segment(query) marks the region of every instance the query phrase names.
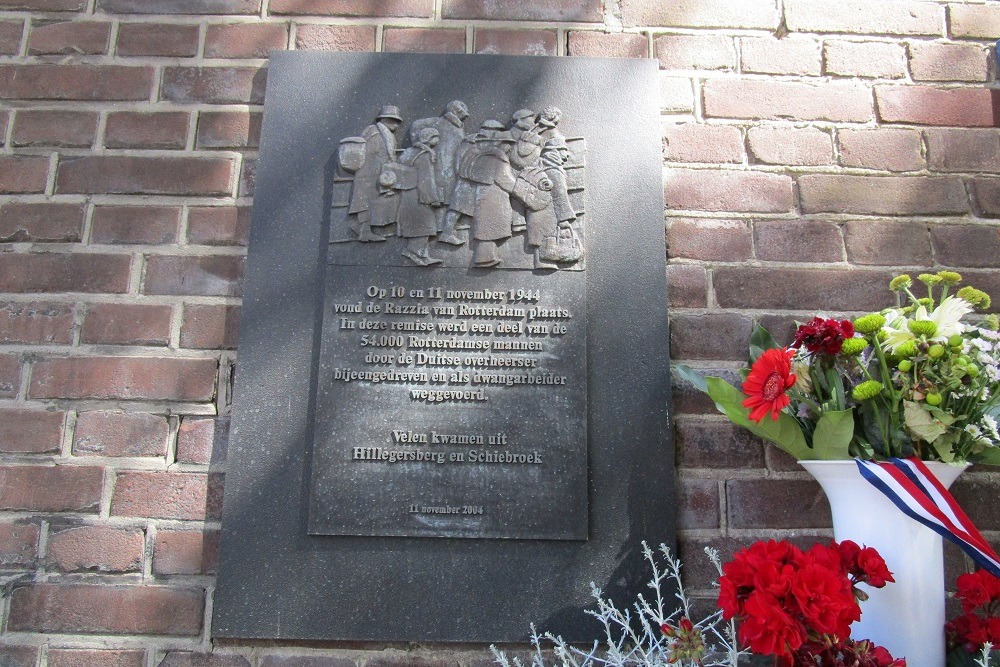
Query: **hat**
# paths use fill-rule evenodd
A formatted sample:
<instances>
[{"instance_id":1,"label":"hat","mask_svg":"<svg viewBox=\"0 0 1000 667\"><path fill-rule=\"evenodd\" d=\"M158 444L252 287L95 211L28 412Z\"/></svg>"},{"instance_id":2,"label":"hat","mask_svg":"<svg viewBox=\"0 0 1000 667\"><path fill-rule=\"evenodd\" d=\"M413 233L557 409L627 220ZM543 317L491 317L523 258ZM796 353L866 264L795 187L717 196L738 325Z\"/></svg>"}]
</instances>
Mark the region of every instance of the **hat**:
<instances>
[{"instance_id":1,"label":"hat","mask_svg":"<svg viewBox=\"0 0 1000 667\"><path fill-rule=\"evenodd\" d=\"M535 116L535 112L529 109L522 109L513 113L511 117L515 123L521 119Z\"/></svg>"},{"instance_id":2,"label":"hat","mask_svg":"<svg viewBox=\"0 0 1000 667\"><path fill-rule=\"evenodd\" d=\"M569 150L568 146L565 142L563 138L559 137L555 137L546 141L542 150L563 149Z\"/></svg>"},{"instance_id":3,"label":"hat","mask_svg":"<svg viewBox=\"0 0 1000 667\"><path fill-rule=\"evenodd\" d=\"M386 105L381 108L378 117L377 115L376 120L387 119L394 119L402 123L402 118L400 115L399 109L395 106L391 105Z\"/></svg>"}]
</instances>

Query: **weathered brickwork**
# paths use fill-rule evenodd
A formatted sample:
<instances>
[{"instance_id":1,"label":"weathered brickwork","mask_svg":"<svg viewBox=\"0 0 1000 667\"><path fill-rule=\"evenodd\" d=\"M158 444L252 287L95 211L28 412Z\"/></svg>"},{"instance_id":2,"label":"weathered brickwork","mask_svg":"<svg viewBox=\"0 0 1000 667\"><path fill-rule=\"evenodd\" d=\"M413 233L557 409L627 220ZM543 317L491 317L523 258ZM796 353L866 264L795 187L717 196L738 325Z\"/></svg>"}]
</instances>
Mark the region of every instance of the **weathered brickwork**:
<instances>
[{"instance_id":1,"label":"weathered brickwork","mask_svg":"<svg viewBox=\"0 0 1000 667\"><path fill-rule=\"evenodd\" d=\"M817 309L847 317L887 304L886 280L899 270L958 269L1000 301L1000 91L993 43L1000 37L1000 7L978 1L676 0L540 0L530 3L463 0L0 0L0 582L0 664L33 667L486 666L487 648L214 644L209 631L229 428L229 388L233 369L268 53L276 49L655 58L661 70L663 180L673 360L734 380L755 321L784 338ZM782 536L804 542L831 536L828 506L817 485L788 457L727 423L703 397L677 381L673 393L680 543L689 585L697 596L711 598L711 573L700 552L708 544L727 554L757 538ZM976 468L958 481L956 494L993 543L1000 544L1000 473ZM951 576L966 565L950 552Z\"/></svg>"}]
</instances>

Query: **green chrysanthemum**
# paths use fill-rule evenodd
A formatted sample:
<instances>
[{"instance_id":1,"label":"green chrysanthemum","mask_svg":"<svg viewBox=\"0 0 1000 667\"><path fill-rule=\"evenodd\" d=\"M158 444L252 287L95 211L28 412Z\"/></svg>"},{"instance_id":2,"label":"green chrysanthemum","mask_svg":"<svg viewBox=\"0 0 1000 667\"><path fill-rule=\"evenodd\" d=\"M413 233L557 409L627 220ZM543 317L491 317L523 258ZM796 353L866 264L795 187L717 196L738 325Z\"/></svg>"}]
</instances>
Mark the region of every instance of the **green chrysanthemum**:
<instances>
[{"instance_id":1,"label":"green chrysanthemum","mask_svg":"<svg viewBox=\"0 0 1000 667\"><path fill-rule=\"evenodd\" d=\"M912 284L912 280L908 274L902 274L892 279L889 284L889 288L893 291L902 291L909 288Z\"/></svg>"},{"instance_id":2,"label":"green chrysanthemum","mask_svg":"<svg viewBox=\"0 0 1000 667\"><path fill-rule=\"evenodd\" d=\"M1000 330L1000 318L995 314L988 314L984 319L982 323L984 327L994 331Z\"/></svg>"},{"instance_id":3,"label":"green chrysanthemum","mask_svg":"<svg viewBox=\"0 0 1000 667\"><path fill-rule=\"evenodd\" d=\"M869 344L862 338L851 338L843 341L841 352L847 356L855 356L861 353Z\"/></svg>"},{"instance_id":4,"label":"green chrysanthemum","mask_svg":"<svg viewBox=\"0 0 1000 667\"><path fill-rule=\"evenodd\" d=\"M852 396L855 400L862 401L871 400L880 394L883 390L883 386L880 382L873 380L868 380L858 385L853 389Z\"/></svg>"},{"instance_id":5,"label":"green chrysanthemum","mask_svg":"<svg viewBox=\"0 0 1000 667\"><path fill-rule=\"evenodd\" d=\"M955 285L962 281L962 275L953 271L940 271L936 274L941 280L944 283L948 285Z\"/></svg>"},{"instance_id":6,"label":"green chrysanthemum","mask_svg":"<svg viewBox=\"0 0 1000 667\"><path fill-rule=\"evenodd\" d=\"M930 320L908 320L907 324L909 331L916 336L922 336L933 337L937 330L937 324Z\"/></svg>"},{"instance_id":7,"label":"green chrysanthemum","mask_svg":"<svg viewBox=\"0 0 1000 667\"><path fill-rule=\"evenodd\" d=\"M989 308L991 304L991 298L986 292L979 290L970 286L966 286L958 290L957 295L958 297L979 308L984 310Z\"/></svg>"},{"instance_id":8,"label":"green chrysanthemum","mask_svg":"<svg viewBox=\"0 0 1000 667\"><path fill-rule=\"evenodd\" d=\"M934 300L928 297L924 297L917 300L918 304L923 306L926 308L932 308L934 304Z\"/></svg>"},{"instance_id":9,"label":"green chrysanthemum","mask_svg":"<svg viewBox=\"0 0 1000 667\"><path fill-rule=\"evenodd\" d=\"M854 322L855 330L864 335L870 334L880 330L886 321L885 317L879 314L872 313L858 318Z\"/></svg>"},{"instance_id":10,"label":"green chrysanthemum","mask_svg":"<svg viewBox=\"0 0 1000 667\"><path fill-rule=\"evenodd\" d=\"M930 287L939 284L942 280L938 275L932 274L925 273L918 275L918 280Z\"/></svg>"},{"instance_id":11,"label":"green chrysanthemum","mask_svg":"<svg viewBox=\"0 0 1000 667\"><path fill-rule=\"evenodd\" d=\"M900 344L896 349L894 355L900 358L910 358L916 355L918 351L916 341L912 340L908 340Z\"/></svg>"}]
</instances>

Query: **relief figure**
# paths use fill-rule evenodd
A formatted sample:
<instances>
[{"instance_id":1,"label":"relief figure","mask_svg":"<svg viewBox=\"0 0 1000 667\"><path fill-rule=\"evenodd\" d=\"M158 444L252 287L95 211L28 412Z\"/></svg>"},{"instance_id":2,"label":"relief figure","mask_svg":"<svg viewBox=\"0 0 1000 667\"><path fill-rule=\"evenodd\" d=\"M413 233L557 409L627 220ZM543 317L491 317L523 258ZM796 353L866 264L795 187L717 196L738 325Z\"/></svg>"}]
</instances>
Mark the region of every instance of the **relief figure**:
<instances>
[{"instance_id":1,"label":"relief figure","mask_svg":"<svg viewBox=\"0 0 1000 667\"><path fill-rule=\"evenodd\" d=\"M419 119L412 123L409 131L411 143L416 144L420 131L426 128L433 128L437 130L439 138L435 151L436 161L434 166L436 183L444 193L444 206L436 209L437 232L444 231L445 219L451 199L456 177L457 159L460 148L465 137L464 123L470 114L464 102L455 99L447 104L443 114L439 117Z\"/></svg>"},{"instance_id":2,"label":"relief figure","mask_svg":"<svg viewBox=\"0 0 1000 667\"><path fill-rule=\"evenodd\" d=\"M374 123L365 128L361 136L364 141L364 154L362 163L354 175L348 212L356 221L352 226L358 235L358 240L363 242L384 241L386 237L373 231L372 227L381 228L395 223L399 203L398 192L392 188L391 177L382 168L396 162L396 142L395 133L402 123L398 108L387 104L381 110Z\"/></svg>"},{"instance_id":3,"label":"relief figure","mask_svg":"<svg viewBox=\"0 0 1000 667\"><path fill-rule=\"evenodd\" d=\"M399 160L400 164L413 170L412 179L400 187L400 201L398 217L398 235L406 239L407 243L402 255L421 267L441 263L441 259L429 256L429 240L437 234L436 212L443 206L444 195L437 183L436 170L438 158L434 151L439 142L439 131L432 127L425 127L418 132L416 142L402 153Z\"/></svg>"}]
</instances>

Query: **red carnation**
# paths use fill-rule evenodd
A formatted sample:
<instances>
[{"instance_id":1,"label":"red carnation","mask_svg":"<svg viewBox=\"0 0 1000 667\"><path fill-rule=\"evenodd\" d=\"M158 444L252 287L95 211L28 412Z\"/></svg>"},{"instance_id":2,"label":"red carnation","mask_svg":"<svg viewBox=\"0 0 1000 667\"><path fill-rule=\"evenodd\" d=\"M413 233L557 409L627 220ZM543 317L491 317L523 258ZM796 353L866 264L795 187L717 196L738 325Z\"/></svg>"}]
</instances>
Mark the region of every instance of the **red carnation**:
<instances>
[{"instance_id":1,"label":"red carnation","mask_svg":"<svg viewBox=\"0 0 1000 667\"><path fill-rule=\"evenodd\" d=\"M796 383L796 376L792 373L790 360L795 352L779 348L773 348L765 351L754 363L742 388L743 392L749 396L742 404L751 409L748 419L759 423L769 412L772 420L776 421L781 410L790 404L790 398L784 393Z\"/></svg>"},{"instance_id":2,"label":"red carnation","mask_svg":"<svg viewBox=\"0 0 1000 667\"><path fill-rule=\"evenodd\" d=\"M816 317L809 322L798 327L792 347L798 349L804 344L809 353L819 353L829 355L835 355L840 353L844 340L854 336L854 327L852 322L848 320L837 321L832 319L824 319Z\"/></svg>"}]
</instances>

